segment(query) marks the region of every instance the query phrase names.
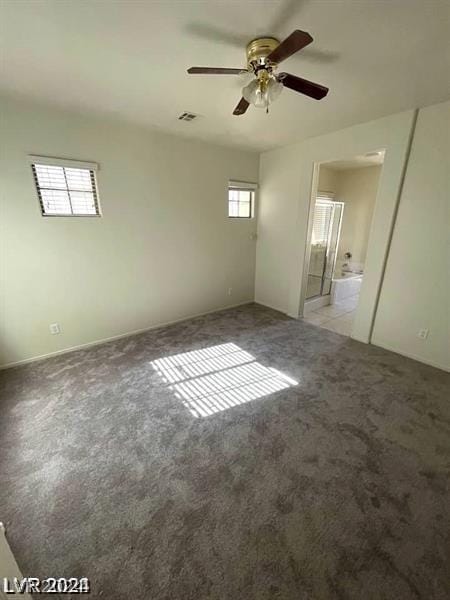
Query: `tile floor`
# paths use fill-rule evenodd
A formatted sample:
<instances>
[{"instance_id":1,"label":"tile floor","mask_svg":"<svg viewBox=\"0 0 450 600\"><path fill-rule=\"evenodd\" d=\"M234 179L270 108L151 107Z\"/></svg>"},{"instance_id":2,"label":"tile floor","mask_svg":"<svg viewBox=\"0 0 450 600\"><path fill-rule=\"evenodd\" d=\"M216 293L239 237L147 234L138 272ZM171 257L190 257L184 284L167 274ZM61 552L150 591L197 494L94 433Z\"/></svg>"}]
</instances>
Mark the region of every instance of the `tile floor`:
<instances>
[{"instance_id":1,"label":"tile floor","mask_svg":"<svg viewBox=\"0 0 450 600\"><path fill-rule=\"evenodd\" d=\"M344 335L350 336L352 328L353 320L359 298L359 294L350 297L337 302L306 313L304 319L308 322L335 332Z\"/></svg>"}]
</instances>

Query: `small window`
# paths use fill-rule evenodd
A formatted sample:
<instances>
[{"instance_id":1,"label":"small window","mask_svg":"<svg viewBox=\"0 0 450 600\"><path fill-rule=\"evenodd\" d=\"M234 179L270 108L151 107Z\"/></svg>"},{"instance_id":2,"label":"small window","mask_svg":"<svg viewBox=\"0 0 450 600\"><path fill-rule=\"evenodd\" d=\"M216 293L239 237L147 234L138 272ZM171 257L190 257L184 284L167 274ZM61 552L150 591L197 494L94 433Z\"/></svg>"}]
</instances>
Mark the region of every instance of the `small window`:
<instances>
[{"instance_id":1,"label":"small window","mask_svg":"<svg viewBox=\"0 0 450 600\"><path fill-rule=\"evenodd\" d=\"M43 157L30 156L31 164L42 214L44 216L100 216L95 173L97 166L93 163L88 163Z\"/></svg>"},{"instance_id":2,"label":"small window","mask_svg":"<svg viewBox=\"0 0 450 600\"><path fill-rule=\"evenodd\" d=\"M312 239L312 244L325 247L327 246L330 226L333 210L333 203L328 201L316 200L313 222Z\"/></svg>"},{"instance_id":3,"label":"small window","mask_svg":"<svg viewBox=\"0 0 450 600\"><path fill-rule=\"evenodd\" d=\"M256 184L233 182L229 182L228 195L228 218L252 218L254 215L254 203Z\"/></svg>"}]
</instances>

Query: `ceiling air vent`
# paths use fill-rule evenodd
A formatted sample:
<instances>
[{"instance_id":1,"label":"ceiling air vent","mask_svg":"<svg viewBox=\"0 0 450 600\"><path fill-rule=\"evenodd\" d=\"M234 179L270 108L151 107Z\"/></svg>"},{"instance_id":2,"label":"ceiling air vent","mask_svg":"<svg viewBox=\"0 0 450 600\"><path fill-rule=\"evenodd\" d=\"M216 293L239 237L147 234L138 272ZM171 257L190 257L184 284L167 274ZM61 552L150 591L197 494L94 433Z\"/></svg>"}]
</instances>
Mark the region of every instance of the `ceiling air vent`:
<instances>
[{"instance_id":1,"label":"ceiling air vent","mask_svg":"<svg viewBox=\"0 0 450 600\"><path fill-rule=\"evenodd\" d=\"M199 116L195 114L190 112L184 112L177 118L180 120L188 121L189 122L193 120Z\"/></svg>"}]
</instances>

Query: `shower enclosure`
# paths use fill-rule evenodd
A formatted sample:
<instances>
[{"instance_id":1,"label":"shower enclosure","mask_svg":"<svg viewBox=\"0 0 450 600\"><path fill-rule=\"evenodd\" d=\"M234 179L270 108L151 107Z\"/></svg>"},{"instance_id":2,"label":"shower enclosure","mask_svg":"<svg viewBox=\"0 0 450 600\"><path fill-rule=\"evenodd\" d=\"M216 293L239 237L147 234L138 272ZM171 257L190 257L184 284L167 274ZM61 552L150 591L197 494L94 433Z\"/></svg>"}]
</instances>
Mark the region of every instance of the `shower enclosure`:
<instances>
[{"instance_id":1,"label":"shower enclosure","mask_svg":"<svg viewBox=\"0 0 450 600\"><path fill-rule=\"evenodd\" d=\"M335 265L344 206L342 202L335 201L331 195L319 194L316 199L311 240L311 247L306 298L308 299L319 296L324 296L330 293L333 274Z\"/></svg>"}]
</instances>

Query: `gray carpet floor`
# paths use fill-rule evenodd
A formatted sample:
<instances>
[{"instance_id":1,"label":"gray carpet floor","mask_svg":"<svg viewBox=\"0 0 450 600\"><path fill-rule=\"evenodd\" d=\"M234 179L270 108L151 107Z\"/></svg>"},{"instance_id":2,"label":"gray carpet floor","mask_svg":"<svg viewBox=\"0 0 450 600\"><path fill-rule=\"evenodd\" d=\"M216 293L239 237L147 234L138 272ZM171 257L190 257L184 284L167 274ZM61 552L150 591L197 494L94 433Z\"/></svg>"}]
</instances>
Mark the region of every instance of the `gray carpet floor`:
<instances>
[{"instance_id":1,"label":"gray carpet floor","mask_svg":"<svg viewBox=\"0 0 450 600\"><path fill-rule=\"evenodd\" d=\"M246 305L1 373L0 470L0 520L6 522L10 544L26 576L90 577L92 591L89 597L113 600L328 600L332 599L379 600L448 599L449 534L450 375L373 346L369 346L257 305Z\"/></svg>"}]
</instances>

